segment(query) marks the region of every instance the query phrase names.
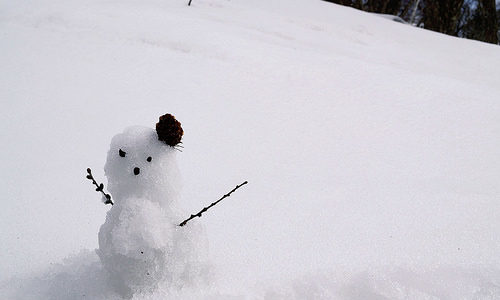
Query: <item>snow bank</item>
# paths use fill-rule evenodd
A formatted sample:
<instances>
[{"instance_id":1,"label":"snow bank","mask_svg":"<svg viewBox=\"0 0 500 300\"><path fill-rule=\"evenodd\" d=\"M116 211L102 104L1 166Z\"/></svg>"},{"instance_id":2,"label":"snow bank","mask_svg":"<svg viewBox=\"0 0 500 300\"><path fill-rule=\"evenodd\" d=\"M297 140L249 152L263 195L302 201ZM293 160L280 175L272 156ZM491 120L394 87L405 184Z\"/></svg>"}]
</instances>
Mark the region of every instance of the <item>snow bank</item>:
<instances>
[{"instance_id":1,"label":"snow bank","mask_svg":"<svg viewBox=\"0 0 500 300\"><path fill-rule=\"evenodd\" d=\"M21 299L26 300L49 299L67 300L76 299L114 300L123 299L123 290L115 290L115 282L108 276L108 272L103 269L98 257L95 252L87 250L64 260L62 263L53 266L47 271L27 277L17 278L13 278L3 282L0 286L0 291L3 299ZM145 290L137 292L132 299L163 299L167 298L186 299L199 299L209 295L212 293L209 285L199 286L195 289L191 287L182 286L173 288L170 284L162 283L156 288L154 292Z\"/></svg>"},{"instance_id":2,"label":"snow bank","mask_svg":"<svg viewBox=\"0 0 500 300\"><path fill-rule=\"evenodd\" d=\"M160 113L174 112L185 126L184 151L176 156L185 182L179 197L182 212L194 213L245 179L250 183L213 211L196 220L205 227L217 280L212 295L257 298L313 294L315 290L336 297L404 298L405 289L417 298L465 295L498 298L500 211L498 175L500 171L500 101L500 53L497 46L449 37L321 1L295 0L284 1L194 0L191 8L181 1L137 0L113 1L90 0L70 1L3 1L0 16L0 96L3 115L0 132L5 142L0 149L0 166L3 170L0 218L0 279L17 275L22 279L3 286L0 295L9 294L11 289L20 288L21 298L29 296L25 273L43 270L78 250L99 248L97 234L106 217L106 210L84 176L89 166L101 180L110 138L132 123L151 127ZM96 283L95 296L112 292ZM85 286L101 279L84 278L78 277ZM42 281L65 276L41 275Z\"/></svg>"},{"instance_id":3,"label":"snow bank","mask_svg":"<svg viewBox=\"0 0 500 300\"><path fill-rule=\"evenodd\" d=\"M304 274L292 280L282 280L276 277L272 282L259 280L247 286L245 290L236 291L221 288L224 279L222 274L214 278L212 284L201 288L172 288L167 285L159 285L155 291L143 291L134 295L133 300L186 299L329 299L350 300L383 299L496 299L500 291L500 270L479 266L466 268L457 266L438 266L428 270L398 267L386 268L369 268L361 272L356 272L347 268L340 267L336 270L319 270L314 273ZM74 299L116 300L124 298L110 287L105 273L100 266L97 256L92 251L82 251L80 254L65 260L62 264L52 267L50 272L26 278L15 278L3 283L0 288L3 297L7 299L22 299L26 300L45 299L69 300Z\"/></svg>"}]
</instances>

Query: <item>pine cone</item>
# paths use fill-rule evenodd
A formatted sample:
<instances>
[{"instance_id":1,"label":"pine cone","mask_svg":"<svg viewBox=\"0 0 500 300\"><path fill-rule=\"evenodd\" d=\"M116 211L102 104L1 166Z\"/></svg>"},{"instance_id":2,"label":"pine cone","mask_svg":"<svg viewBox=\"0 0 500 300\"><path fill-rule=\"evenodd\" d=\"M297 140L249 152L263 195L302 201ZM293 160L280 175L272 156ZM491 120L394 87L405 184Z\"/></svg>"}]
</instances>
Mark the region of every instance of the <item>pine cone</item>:
<instances>
[{"instance_id":1,"label":"pine cone","mask_svg":"<svg viewBox=\"0 0 500 300\"><path fill-rule=\"evenodd\" d=\"M156 125L156 129L159 140L164 142L168 145L172 147L180 143L183 135L183 130L180 122L176 120L174 116L170 114L165 114L159 118L159 122Z\"/></svg>"}]
</instances>

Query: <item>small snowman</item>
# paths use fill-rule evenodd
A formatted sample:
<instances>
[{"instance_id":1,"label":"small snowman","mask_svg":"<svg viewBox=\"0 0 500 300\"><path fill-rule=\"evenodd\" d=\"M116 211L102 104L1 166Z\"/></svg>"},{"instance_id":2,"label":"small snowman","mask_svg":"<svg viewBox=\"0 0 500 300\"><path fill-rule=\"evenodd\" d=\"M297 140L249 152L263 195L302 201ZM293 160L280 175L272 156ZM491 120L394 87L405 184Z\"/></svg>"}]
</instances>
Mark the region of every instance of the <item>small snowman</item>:
<instances>
[{"instance_id":1,"label":"small snowman","mask_svg":"<svg viewBox=\"0 0 500 300\"><path fill-rule=\"evenodd\" d=\"M108 189L111 195L103 193L105 202L113 205L107 214L106 220L99 230L99 246L97 253L114 289L124 297L131 298L135 293L152 291L160 285L180 289L205 282L207 271L207 241L199 224L193 223L182 227L178 225L186 214L179 208L178 198L180 178L176 162L176 157L183 133L180 123L170 113L160 117L155 130L150 128L135 126L126 129L112 138L104 169L108 182Z\"/></svg>"}]
</instances>

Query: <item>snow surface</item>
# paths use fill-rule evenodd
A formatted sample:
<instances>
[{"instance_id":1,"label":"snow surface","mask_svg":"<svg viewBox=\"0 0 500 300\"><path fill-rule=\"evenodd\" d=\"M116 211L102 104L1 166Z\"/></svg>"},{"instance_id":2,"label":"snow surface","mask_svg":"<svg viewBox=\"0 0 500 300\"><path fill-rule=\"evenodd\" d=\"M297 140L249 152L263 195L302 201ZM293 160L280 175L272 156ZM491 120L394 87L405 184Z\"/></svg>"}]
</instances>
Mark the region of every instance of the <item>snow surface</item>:
<instances>
[{"instance_id":1,"label":"snow surface","mask_svg":"<svg viewBox=\"0 0 500 300\"><path fill-rule=\"evenodd\" d=\"M0 65L1 133L0 166L2 170L0 224L0 294L3 299L114 299L100 274L97 234L108 209L85 177L85 168L91 167L98 182L105 179L102 169L111 137L134 123L152 128L161 114L171 112L183 123L185 150L177 155L183 180L182 211L195 212L246 179L250 183L193 223L205 226L215 273L210 290L185 289L174 295L164 286L153 293L136 295L134 299L196 298L217 299L263 298L276 299L499 299L500 295L500 154L500 47L442 35L322 1L300 0L249 1L195 0L189 8L184 1L157 0L16 0L0 0Z\"/></svg>"}]
</instances>

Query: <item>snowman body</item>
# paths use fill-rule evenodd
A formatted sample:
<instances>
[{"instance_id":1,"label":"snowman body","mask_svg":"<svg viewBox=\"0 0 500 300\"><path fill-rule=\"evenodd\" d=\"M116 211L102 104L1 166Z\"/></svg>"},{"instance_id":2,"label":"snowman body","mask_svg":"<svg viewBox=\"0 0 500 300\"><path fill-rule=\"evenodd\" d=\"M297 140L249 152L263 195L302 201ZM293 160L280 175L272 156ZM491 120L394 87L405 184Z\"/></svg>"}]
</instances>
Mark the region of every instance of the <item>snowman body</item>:
<instances>
[{"instance_id":1,"label":"snowman body","mask_svg":"<svg viewBox=\"0 0 500 300\"><path fill-rule=\"evenodd\" d=\"M182 221L183 215L178 207L179 175L175 161L176 149L158 140L157 134L153 129L142 127L131 127L113 137L105 166L105 174L108 179L108 188L112 196L114 203L99 231L99 248L97 252L104 268L108 272L110 282L121 295L131 297L135 292L153 290L162 282L170 287L180 287L199 281L205 269L206 241L199 225L181 227L177 225Z\"/></svg>"}]
</instances>

